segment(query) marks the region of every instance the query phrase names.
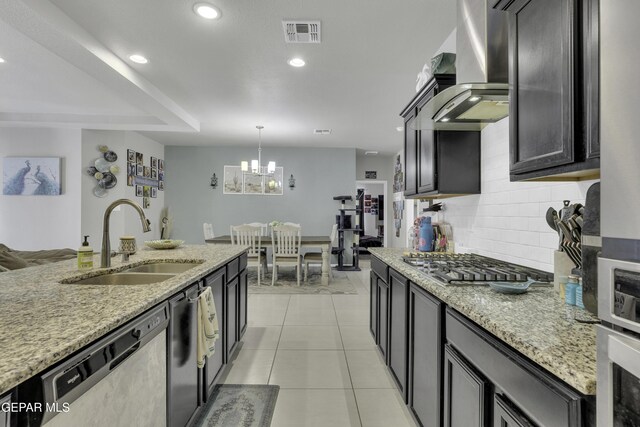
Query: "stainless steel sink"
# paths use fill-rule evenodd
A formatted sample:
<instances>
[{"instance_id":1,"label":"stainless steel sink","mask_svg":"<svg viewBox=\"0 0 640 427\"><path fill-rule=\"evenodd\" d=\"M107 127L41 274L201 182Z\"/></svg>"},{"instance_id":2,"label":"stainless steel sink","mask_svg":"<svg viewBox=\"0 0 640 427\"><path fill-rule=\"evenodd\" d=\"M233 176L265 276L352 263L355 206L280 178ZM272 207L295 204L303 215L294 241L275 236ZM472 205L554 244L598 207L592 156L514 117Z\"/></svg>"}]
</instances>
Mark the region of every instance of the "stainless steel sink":
<instances>
[{"instance_id":1,"label":"stainless steel sink","mask_svg":"<svg viewBox=\"0 0 640 427\"><path fill-rule=\"evenodd\" d=\"M202 263L186 263L164 262L160 262L154 263L145 264L125 270L125 272L129 272L131 273L135 272L142 273L170 273L177 274L182 273L201 264Z\"/></svg>"},{"instance_id":2,"label":"stainless steel sink","mask_svg":"<svg viewBox=\"0 0 640 427\"><path fill-rule=\"evenodd\" d=\"M106 274L80 280L76 281L66 281L66 283L71 284L104 285L143 285L157 283L167 280L175 276L175 274L143 273L128 273L118 273Z\"/></svg>"}]
</instances>

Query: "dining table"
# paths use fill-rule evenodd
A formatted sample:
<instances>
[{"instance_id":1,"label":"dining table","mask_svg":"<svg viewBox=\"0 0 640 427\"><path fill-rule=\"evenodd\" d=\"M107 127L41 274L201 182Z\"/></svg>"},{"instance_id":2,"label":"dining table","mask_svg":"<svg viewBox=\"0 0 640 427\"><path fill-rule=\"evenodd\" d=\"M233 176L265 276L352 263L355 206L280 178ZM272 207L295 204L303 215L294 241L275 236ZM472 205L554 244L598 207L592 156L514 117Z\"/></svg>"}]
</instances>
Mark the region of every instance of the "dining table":
<instances>
[{"instance_id":1,"label":"dining table","mask_svg":"<svg viewBox=\"0 0 640 427\"><path fill-rule=\"evenodd\" d=\"M331 246L332 242L330 236L307 236L303 235L301 238L301 248L320 248L322 255L322 265L321 282L324 286L328 285L329 281L330 262ZM204 240L208 244L230 244L232 243L230 234L220 236ZM261 246L267 247L272 246L272 240L271 236L261 236Z\"/></svg>"}]
</instances>

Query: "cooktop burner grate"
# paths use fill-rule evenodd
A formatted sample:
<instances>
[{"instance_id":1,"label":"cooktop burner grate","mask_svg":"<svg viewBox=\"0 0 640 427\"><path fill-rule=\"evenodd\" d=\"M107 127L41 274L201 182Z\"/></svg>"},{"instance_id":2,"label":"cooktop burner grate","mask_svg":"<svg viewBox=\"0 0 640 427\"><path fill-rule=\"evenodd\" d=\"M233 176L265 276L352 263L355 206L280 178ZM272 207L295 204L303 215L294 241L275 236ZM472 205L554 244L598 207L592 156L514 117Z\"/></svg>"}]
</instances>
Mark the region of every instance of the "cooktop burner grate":
<instances>
[{"instance_id":1,"label":"cooktop burner grate","mask_svg":"<svg viewBox=\"0 0 640 427\"><path fill-rule=\"evenodd\" d=\"M404 261L432 277L437 279L445 284L485 284L492 281L513 282L525 282L531 280L544 283L549 283L553 281L553 274L539 270L490 258L475 254L426 253L410 252L403 257Z\"/></svg>"}]
</instances>

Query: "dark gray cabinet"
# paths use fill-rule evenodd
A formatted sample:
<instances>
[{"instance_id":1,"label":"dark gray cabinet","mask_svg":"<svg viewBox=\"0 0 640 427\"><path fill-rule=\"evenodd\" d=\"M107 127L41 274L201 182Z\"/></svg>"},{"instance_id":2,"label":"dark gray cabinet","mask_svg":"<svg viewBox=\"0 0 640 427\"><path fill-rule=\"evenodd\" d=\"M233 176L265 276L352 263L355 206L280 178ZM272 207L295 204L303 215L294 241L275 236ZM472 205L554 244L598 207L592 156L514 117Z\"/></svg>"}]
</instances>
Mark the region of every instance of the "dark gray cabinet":
<instances>
[{"instance_id":1,"label":"dark gray cabinet","mask_svg":"<svg viewBox=\"0 0 640 427\"><path fill-rule=\"evenodd\" d=\"M417 132L417 181L418 193L429 193L435 191L437 187L436 152L436 137L437 133L433 131L423 130ZM422 108L433 96L434 90L431 90L424 98L417 107L418 115Z\"/></svg>"},{"instance_id":2,"label":"dark gray cabinet","mask_svg":"<svg viewBox=\"0 0 640 427\"><path fill-rule=\"evenodd\" d=\"M488 390L488 383L469 365L467 361L454 350L449 344L445 345L444 358L445 367L444 372L444 427L483 427L488 425L488 414L487 407L489 395Z\"/></svg>"},{"instance_id":3,"label":"dark gray cabinet","mask_svg":"<svg viewBox=\"0 0 640 427\"><path fill-rule=\"evenodd\" d=\"M377 333L378 325L377 327L378 317L377 313L378 307L377 288L377 282L378 276L371 270L370 277L370 320L369 318L370 326L370 331L375 342L377 343Z\"/></svg>"},{"instance_id":4,"label":"dark gray cabinet","mask_svg":"<svg viewBox=\"0 0 640 427\"><path fill-rule=\"evenodd\" d=\"M597 176L599 167L598 108L598 67L597 0L502 0L495 6L509 12L510 164L511 180L540 179L551 177L558 179L577 179Z\"/></svg>"},{"instance_id":5,"label":"dark gray cabinet","mask_svg":"<svg viewBox=\"0 0 640 427\"><path fill-rule=\"evenodd\" d=\"M377 300L378 304L377 313L377 345L382 354L384 359L387 360L388 354L388 317L389 287L387 283L378 277L376 280L377 282Z\"/></svg>"},{"instance_id":6,"label":"dark gray cabinet","mask_svg":"<svg viewBox=\"0 0 640 427\"><path fill-rule=\"evenodd\" d=\"M238 303L239 279L236 277L226 284L225 309L227 316L225 324L225 333L224 335L227 361L229 360L235 350L238 340Z\"/></svg>"},{"instance_id":7,"label":"dark gray cabinet","mask_svg":"<svg viewBox=\"0 0 640 427\"><path fill-rule=\"evenodd\" d=\"M442 197L467 194L480 194L480 132L462 131L449 131L417 130L421 125L415 122L417 115L432 98L455 83L455 75L443 74L434 76L412 100L401 113L405 121L404 149L405 153L405 197L414 198Z\"/></svg>"},{"instance_id":8,"label":"dark gray cabinet","mask_svg":"<svg viewBox=\"0 0 640 427\"><path fill-rule=\"evenodd\" d=\"M219 374L224 366L225 361L224 357L225 353L223 340L222 336L226 326L224 300L224 293L226 285L226 269L223 267L206 277L204 281L204 285L210 287L213 295L218 321L219 330L221 334L220 338L216 343L215 353L207 359L205 367L205 378L204 382L205 386L204 392L205 400L212 392Z\"/></svg>"},{"instance_id":9,"label":"dark gray cabinet","mask_svg":"<svg viewBox=\"0 0 640 427\"><path fill-rule=\"evenodd\" d=\"M406 401L407 397L407 383L408 317L408 298L409 282L405 277L393 270L389 270L389 295L390 299L389 306L389 336L388 363L392 374L397 383L400 392Z\"/></svg>"},{"instance_id":10,"label":"dark gray cabinet","mask_svg":"<svg viewBox=\"0 0 640 427\"><path fill-rule=\"evenodd\" d=\"M404 192L405 196L414 196L417 192L417 175L418 171L417 156L417 133L415 129L415 120L416 114L414 109L404 117L405 121L404 128L404 160L405 170L404 175L405 183Z\"/></svg>"},{"instance_id":11,"label":"dark gray cabinet","mask_svg":"<svg viewBox=\"0 0 640 427\"><path fill-rule=\"evenodd\" d=\"M248 295L248 274L246 268L240 273L239 286L239 301L238 316L239 320L238 331L238 339L240 339L246 330L248 317L248 312L247 314L248 306L247 307L248 301L247 299Z\"/></svg>"},{"instance_id":12,"label":"dark gray cabinet","mask_svg":"<svg viewBox=\"0 0 640 427\"><path fill-rule=\"evenodd\" d=\"M425 291L414 283L410 283L409 304L409 361L408 404L414 415L423 427L441 427L442 387L442 360L443 326L442 320L443 310L443 303Z\"/></svg>"},{"instance_id":13,"label":"dark gray cabinet","mask_svg":"<svg viewBox=\"0 0 640 427\"><path fill-rule=\"evenodd\" d=\"M494 398L493 427L533 427L534 425L523 415L520 412L514 405L500 395L495 394Z\"/></svg>"},{"instance_id":14,"label":"dark gray cabinet","mask_svg":"<svg viewBox=\"0 0 640 427\"><path fill-rule=\"evenodd\" d=\"M373 255L371 259L370 305L372 312L370 328L378 346L386 360L388 367L417 422L423 427L524 426L557 426L578 427L594 425L595 398L582 395L464 316L450 307L420 286L412 282Z\"/></svg>"}]
</instances>

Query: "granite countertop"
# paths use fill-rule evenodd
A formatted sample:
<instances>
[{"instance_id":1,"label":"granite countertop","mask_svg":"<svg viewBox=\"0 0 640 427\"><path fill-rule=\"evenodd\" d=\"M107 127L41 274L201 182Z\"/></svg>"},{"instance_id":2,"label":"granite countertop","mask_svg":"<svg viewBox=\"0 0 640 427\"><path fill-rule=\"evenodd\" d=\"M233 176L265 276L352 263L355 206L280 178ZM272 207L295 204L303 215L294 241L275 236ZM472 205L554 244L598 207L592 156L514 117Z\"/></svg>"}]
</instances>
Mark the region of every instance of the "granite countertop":
<instances>
[{"instance_id":1,"label":"granite countertop","mask_svg":"<svg viewBox=\"0 0 640 427\"><path fill-rule=\"evenodd\" d=\"M112 267L108 269L95 268L88 272L78 272L76 259L8 272L0 273L0 394L42 371L174 294L225 264L245 251L244 247L225 245L190 245L171 250L161 250L141 249L124 265L118 257L112 258ZM160 283L145 285L117 286L60 284L60 280L94 276L106 271L119 271L133 266L156 261L202 262L202 264ZM94 255L94 266L100 266L99 255Z\"/></svg>"},{"instance_id":2,"label":"granite countertop","mask_svg":"<svg viewBox=\"0 0 640 427\"><path fill-rule=\"evenodd\" d=\"M487 286L444 286L402 261L402 253L406 250L389 248L369 248L370 252L391 267L519 352L580 392L586 395L594 395L596 391L596 327L592 324L580 323L574 319L598 320L584 310L565 305L552 287L531 287L527 293L519 295L508 295L496 293Z\"/></svg>"}]
</instances>

